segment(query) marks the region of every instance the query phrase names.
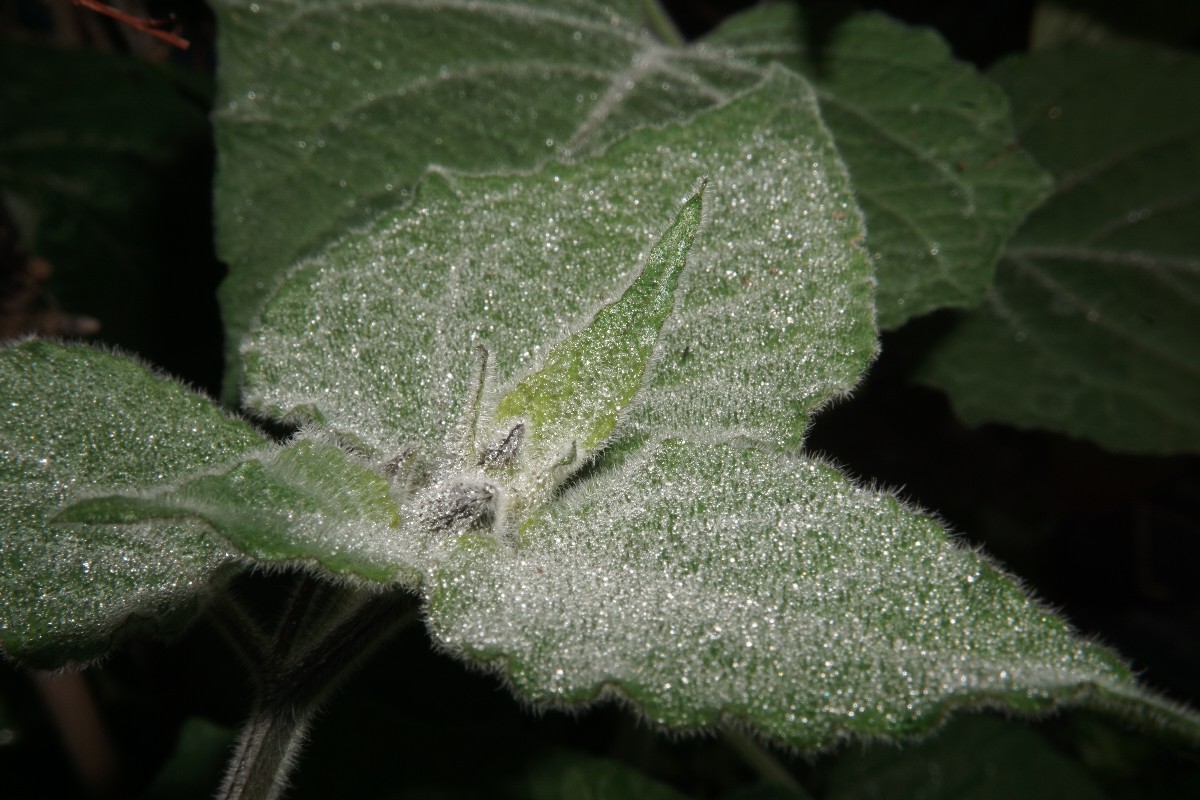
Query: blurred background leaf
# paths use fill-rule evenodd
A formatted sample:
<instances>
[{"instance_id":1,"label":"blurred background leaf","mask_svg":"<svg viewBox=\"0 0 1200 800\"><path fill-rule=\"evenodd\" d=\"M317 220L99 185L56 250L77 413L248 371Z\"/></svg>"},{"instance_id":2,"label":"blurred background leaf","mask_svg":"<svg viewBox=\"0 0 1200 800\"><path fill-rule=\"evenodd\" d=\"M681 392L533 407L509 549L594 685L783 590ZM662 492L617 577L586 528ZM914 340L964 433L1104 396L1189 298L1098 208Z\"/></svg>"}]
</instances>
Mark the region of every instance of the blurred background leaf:
<instances>
[{"instance_id":1,"label":"blurred background leaf","mask_svg":"<svg viewBox=\"0 0 1200 800\"><path fill-rule=\"evenodd\" d=\"M1011 94L1023 143L1056 175L1055 191L1011 240L985 307L963 316L918 370L917 379L947 392L957 413L971 425L989 421L1049 429L1092 440L1112 450L1149 453L1195 452L1200 449L1200 225L1200 103L1188 102L1200 84L1200 58L1146 47L1114 46L1091 50L1076 48L1015 57L998 65L991 74Z\"/></svg>"},{"instance_id":2,"label":"blurred background leaf","mask_svg":"<svg viewBox=\"0 0 1200 800\"><path fill-rule=\"evenodd\" d=\"M211 797L225 770L237 733L235 729L217 724L201 718L187 720L180 731L175 750L143 797L147 800L204 800Z\"/></svg>"}]
</instances>

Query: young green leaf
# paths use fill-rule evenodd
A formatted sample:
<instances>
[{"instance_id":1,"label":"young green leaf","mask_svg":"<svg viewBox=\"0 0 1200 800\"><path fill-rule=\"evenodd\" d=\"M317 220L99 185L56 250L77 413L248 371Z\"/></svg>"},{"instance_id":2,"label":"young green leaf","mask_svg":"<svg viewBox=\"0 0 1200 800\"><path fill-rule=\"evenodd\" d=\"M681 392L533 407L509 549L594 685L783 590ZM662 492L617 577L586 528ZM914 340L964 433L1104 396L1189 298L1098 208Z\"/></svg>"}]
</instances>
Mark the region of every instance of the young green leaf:
<instances>
[{"instance_id":1,"label":"young green leaf","mask_svg":"<svg viewBox=\"0 0 1200 800\"><path fill-rule=\"evenodd\" d=\"M1054 193L1015 236L1002 261L999 277L985 307L966 316L922 366L917 379L948 392L957 413L970 423L997 422L1049 429L1089 439L1118 451L1169 453L1200 451L1200 228L1193 223L1200 211L1200 104L1176 102L1200 83L1200 58L1131 46L1043 53L1004 61L992 74L1011 93L1024 143L1057 177Z\"/></svg>"},{"instance_id":2,"label":"young green leaf","mask_svg":"<svg viewBox=\"0 0 1200 800\"><path fill-rule=\"evenodd\" d=\"M87 348L32 341L0 349L0 643L7 655L40 665L58 666L69 660L88 660L102 655L119 628L185 609L235 554L196 523L95 526L54 522L59 507L90 495L167 485L190 473L218 466L268 445L247 423L225 416L209 401L127 359Z\"/></svg>"},{"instance_id":3,"label":"young green leaf","mask_svg":"<svg viewBox=\"0 0 1200 800\"><path fill-rule=\"evenodd\" d=\"M587 458L611 433L641 388L662 328L674 308L676 288L687 261L687 255L701 223L703 188L691 197L650 252L641 273L616 301L603 307L586 327L552 347L537 371L525 376L499 400L495 416L498 422L527 421L533 429L525 435L529 442L553 453L577 449L576 458Z\"/></svg>"},{"instance_id":4,"label":"young green leaf","mask_svg":"<svg viewBox=\"0 0 1200 800\"><path fill-rule=\"evenodd\" d=\"M406 203L429 165L478 173L531 169L548 161L601 118L612 117L611 98L647 56L656 62L669 52L640 26L637 4L543 0L539 2L417 3L395 0L353 6L339 0L317 0L300 5L217 0L221 55L215 116L219 169L215 190L219 252L232 267L221 296L231 365L236 369L239 348L265 298L292 262L381 210ZM661 74L638 85L672 98L670 105L639 106L620 132L711 106L716 92L684 82L681 91L660 91Z\"/></svg>"},{"instance_id":5,"label":"young green leaf","mask_svg":"<svg viewBox=\"0 0 1200 800\"><path fill-rule=\"evenodd\" d=\"M703 203L713 211L678 280L674 313L665 322L637 401L623 421L632 427L726 431L785 446L800 444L810 411L850 388L875 353L871 265L858 245L863 233L845 175L804 80L776 67L757 89L691 122L632 134L601 157L523 177L464 178L436 173L424 184L411 212L385 215L295 268L264 310L262 325L244 346L246 400L257 411L287 420L310 421L353 439L382 460L412 450L418 463L437 463L443 450L458 451L477 412L475 346L485 344L495 377L481 398L487 419L500 400L496 393L537 368L544 356L627 287L650 246L659 238L689 186L709 175ZM510 432L485 429L485 448L497 447Z\"/></svg>"},{"instance_id":6,"label":"young green leaf","mask_svg":"<svg viewBox=\"0 0 1200 800\"><path fill-rule=\"evenodd\" d=\"M488 530L509 541L521 523L619 421L631 431L669 429L754 437L781 446L799 443L810 410L849 387L874 353L869 262L856 246L862 227L847 194L845 178L802 80L776 69L759 89L691 123L633 135L601 158L524 177L434 178L423 187L413 214L384 217L297 268L268 305L262 326L245 349L247 397L255 408L284 419L307 420L357 443L379 461L397 463L398 495L412 494L403 532L390 540L398 572L428 572L454 547L449 531ZM700 222L700 198L684 203L675 226L664 224L680 197L662 176L711 176L703 200L725 210L708 223L705 237L686 252ZM548 363L562 392L537 394L520 386ZM522 452L525 423L550 431L542 451ZM482 383L474 351L482 342L497 376ZM628 354L614 360L616 346L596 343L616 335ZM510 414L530 411L528 403L544 405L523 422ZM597 362L584 371L578 367L583 357Z\"/></svg>"}]
</instances>

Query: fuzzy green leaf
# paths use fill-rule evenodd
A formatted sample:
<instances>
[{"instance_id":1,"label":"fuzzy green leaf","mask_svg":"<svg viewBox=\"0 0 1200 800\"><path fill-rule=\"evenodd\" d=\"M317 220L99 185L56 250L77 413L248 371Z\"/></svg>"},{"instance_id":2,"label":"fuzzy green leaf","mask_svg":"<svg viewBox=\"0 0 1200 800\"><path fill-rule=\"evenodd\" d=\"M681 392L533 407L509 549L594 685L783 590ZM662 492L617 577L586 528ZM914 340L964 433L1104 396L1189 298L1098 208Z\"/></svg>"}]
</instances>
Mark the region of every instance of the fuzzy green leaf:
<instances>
[{"instance_id":1,"label":"fuzzy green leaf","mask_svg":"<svg viewBox=\"0 0 1200 800\"><path fill-rule=\"evenodd\" d=\"M869 233L867 245L877 259L879 324L888 329L941 306L977 306L991 283L1003 245L1049 189L1049 178L1016 143L1005 94L966 64L955 60L945 42L933 31L910 28L878 14L854 15L839 21L819 47L812 45L814 35L795 4L765 5L732 19L707 39L710 46L728 48L728 58L762 63L781 62L813 79L824 117L850 170Z\"/></svg>"},{"instance_id":2,"label":"fuzzy green leaf","mask_svg":"<svg viewBox=\"0 0 1200 800\"><path fill-rule=\"evenodd\" d=\"M845 179L801 78L777 67L759 88L685 124L636 132L594 158L521 177L436 176L423 186L411 213L386 215L297 267L274 295L245 349L247 395L260 411L313 424L397 466L394 488L404 523L386 539L398 572L427 596L427 624L443 647L500 671L516 690L538 704L580 703L620 695L657 723L687 730L740 720L794 746L820 746L851 732L892 736L929 729L955 708L991 705L1030 712L1073 701L1157 716L1196 737L1196 720L1141 691L1118 657L1081 639L976 553L953 546L940 526L879 492L860 489L817 461L782 454L800 443L808 414L852 382L873 350L869 263L854 243L861 230ZM682 188L710 175L703 202L712 211L694 244L641 392L598 457L568 482L562 473L532 492L510 420L497 421L496 409L557 350L587 337L587 322L635 282L640 254L669 231ZM475 442L493 442L504 463L479 459ZM492 357L483 374L471 351L480 342Z\"/></svg>"},{"instance_id":3,"label":"fuzzy green leaf","mask_svg":"<svg viewBox=\"0 0 1200 800\"><path fill-rule=\"evenodd\" d=\"M1056 176L1055 192L1015 236L1003 260L995 289L982 309L965 316L922 367L917 379L948 392L957 413L970 423L996 422L1049 429L1092 440L1113 450L1152 453L1194 452L1200 448L1200 228L1194 223L1200 209L1200 104L1183 102L1200 82L1200 59L1141 47L1074 49L1012 59L998 66L992 74L1012 95L1022 140Z\"/></svg>"},{"instance_id":4,"label":"fuzzy green leaf","mask_svg":"<svg viewBox=\"0 0 1200 800\"><path fill-rule=\"evenodd\" d=\"M634 4L547 0L536 3L417 3L395 0L353 6L339 0L307 0L297 3L251 3L246 0L217 0L222 60L215 116L219 161L216 200L219 254L232 265L221 295L232 362L266 295L296 258L338 236L347 226L409 199L429 165L475 172L529 169L580 145L595 116L606 120L626 105L616 94L644 57L666 52L639 24ZM619 131L709 106L718 92L686 83L681 92L651 90ZM672 100L666 108L654 102L660 94Z\"/></svg>"},{"instance_id":5,"label":"fuzzy green leaf","mask_svg":"<svg viewBox=\"0 0 1200 800\"><path fill-rule=\"evenodd\" d=\"M0 349L0 599L0 641L8 655L45 666L98 657L108 648L114 632L130 622L185 609L235 554L219 544L198 523L103 526L55 523L52 517L61 506L89 495L166 485L187 474L216 466L266 445L263 437L242 421L226 417L210 402L132 361L87 348L34 341Z\"/></svg>"},{"instance_id":6,"label":"fuzzy green leaf","mask_svg":"<svg viewBox=\"0 0 1200 800\"><path fill-rule=\"evenodd\" d=\"M1106 649L1082 641L1057 617L1031 602L1018 585L974 552L951 545L941 527L884 495L854 487L832 469L810 460L789 458L739 446L674 439L649 444L617 465L602 469L523 525L515 554L462 545L438 570L430 592L429 626L444 646L500 670L518 691L537 704L576 703L614 695L630 700L655 723L683 729L748 721L775 739L799 747L821 746L847 733L896 735L930 729L955 708L989 705L1029 711L1068 701L1114 706L1142 702L1198 732L1197 721L1141 694L1126 667Z\"/></svg>"},{"instance_id":7,"label":"fuzzy green leaf","mask_svg":"<svg viewBox=\"0 0 1200 800\"><path fill-rule=\"evenodd\" d=\"M497 404L496 419L500 422L526 418L533 428L526 438L544 440L551 452L578 447L577 457L586 458L608 437L641 388L662 327L673 311L675 294L691 246L701 222L702 190L687 201L671 226L651 250L641 273L616 301L601 308L587 326L552 347L540 369L521 379Z\"/></svg>"}]
</instances>

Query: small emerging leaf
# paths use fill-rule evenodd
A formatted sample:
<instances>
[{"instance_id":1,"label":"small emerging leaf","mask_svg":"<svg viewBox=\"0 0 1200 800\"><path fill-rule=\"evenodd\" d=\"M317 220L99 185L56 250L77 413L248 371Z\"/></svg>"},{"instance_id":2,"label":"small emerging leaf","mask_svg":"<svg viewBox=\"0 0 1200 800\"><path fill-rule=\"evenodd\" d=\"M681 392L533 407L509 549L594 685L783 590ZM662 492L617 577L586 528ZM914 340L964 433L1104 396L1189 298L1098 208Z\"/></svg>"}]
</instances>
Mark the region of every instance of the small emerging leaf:
<instances>
[{"instance_id":1,"label":"small emerging leaf","mask_svg":"<svg viewBox=\"0 0 1200 800\"><path fill-rule=\"evenodd\" d=\"M701 219L703 188L689 199L651 252L641 273L618 300L602 308L586 327L552 348L540 370L522 379L500 400L496 415L499 422L525 417L533 424L532 440L542 439L551 451L562 450L575 442L581 459L596 449L616 427L618 420L640 390L661 329L674 307L675 292Z\"/></svg>"}]
</instances>

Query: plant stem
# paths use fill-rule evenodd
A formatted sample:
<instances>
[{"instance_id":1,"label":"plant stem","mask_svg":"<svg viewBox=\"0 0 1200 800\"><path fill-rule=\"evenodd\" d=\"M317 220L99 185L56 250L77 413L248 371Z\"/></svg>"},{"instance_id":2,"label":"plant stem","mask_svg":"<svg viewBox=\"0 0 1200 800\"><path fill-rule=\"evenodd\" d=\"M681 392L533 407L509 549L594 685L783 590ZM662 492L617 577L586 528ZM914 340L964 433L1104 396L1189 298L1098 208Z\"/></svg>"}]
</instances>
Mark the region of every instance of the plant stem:
<instances>
[{"instance_id":1,"label":"plant stem","mask_svg":"<svg viewBox=\"0 0 1200 800\"><path fill-rule=\"evenodd\" d=\"M298 636L307 629L311 617L320 613L319 599L324 599L322 590L327 588L325 584L306 574L301 574L289 600L286 610L275 632L273 644L273 655L276 660L286 659L293 649Z\"/></svg>"},{"instance_id":2,"label":"plant stem","mask_svg":"<svg viewBox=\"0 0 1200 800\"><path fill-rule=\"evenodd\" d=\"M271 800L280 796L287 784L287 777L293 767L315 708L301 711L295 708L272 708L268 706L256 710L244 727L239 738L235 755L231 761L224 783L216 797L220 800Z\"/></svg>"},{"instance_id":3,"label":"plant stem","mask_svg":"<svg viewBox=\"0 0 1200 800\"><path fill-rule=\"evenodd\" d=\"M115 752L85 676L81 672L68 671L57 674L39 670L31 670L30 674L57 728L65 748L81 779L92 793L103 795L111 794L118 783L119 767Z\"/></svg>"},{"instance_id":4,"label":"plant stem","mask_svg":"<svg viewBox=\"0 0 1200 800\"><path fill-rule=\"evenodd\" d=\"M797 798L810 799L811 795L773 755L757 742L737 728L731 726L721 729L721 736L726 742L759 776L764 782L783 789Z\"/></svg>"},{"instance_id":5,"label":"plant stem","mask_svg":"<svg viewBox=\"0 0 1200 800\"><path fill-rule=\"evenodd\" d=\"M664 43L674 47L681 47L685 44L685 40L669 16L656 0L637 0L644 18L648 26Z\"/></svg>"},{"instance_id":6,"label":"plant stem","mask_svg":"<svg viewBox=\"0 0 1200 800\"><path fill-rule=\"evenodd\" d=\"M225 640L235 653L258 677L257 672L266 661L269 654L269 639L263 633L260 627L235 598L226 593L221 593L208 606L207 620Z\"/></svg>"},{"instance_id":7,"label":"plant stem","mask_svg":"<svg viewBox=\"0 0 1200 800\"><path fill-rule=\"evenodd\" d=\"M325 697L395 631L417 618L417 607L410 595L397 591L355 598L352 590L340 590L329 605L322 603L324 585L307 577L298 585L272 643L266 663L261 664L261 695L239 738L236 750L217 796L218 800L272 800L282 794L301 748L313 715ZM351 608L345 611L346 601L351 600Z\"/></svg>"}]
</instances>

